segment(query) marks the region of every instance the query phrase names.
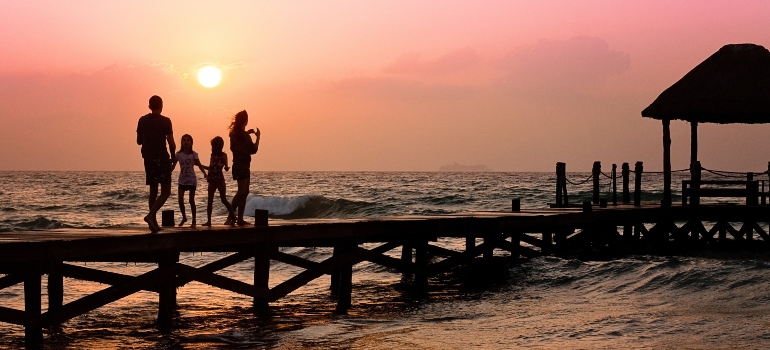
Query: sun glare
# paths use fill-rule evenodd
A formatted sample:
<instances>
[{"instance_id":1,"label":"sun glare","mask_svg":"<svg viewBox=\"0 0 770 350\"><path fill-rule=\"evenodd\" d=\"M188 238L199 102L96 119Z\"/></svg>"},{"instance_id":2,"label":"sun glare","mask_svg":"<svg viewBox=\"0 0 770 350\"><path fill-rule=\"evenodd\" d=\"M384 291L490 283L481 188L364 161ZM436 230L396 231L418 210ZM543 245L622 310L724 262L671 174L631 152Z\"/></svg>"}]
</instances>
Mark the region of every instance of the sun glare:
<instances>
[{"instance_id":1,"label":"sun glare","mask_svg":"<svg viewBox=\"0 0 770 350\"><path fill-rule=\"evenodd\" d=\"M221 73L216 67L212 66L205 66L198 71L198 79L201 84L205 87L210 88L217 86L220 82L221 78Z\"/></svg>"}]
</instances>

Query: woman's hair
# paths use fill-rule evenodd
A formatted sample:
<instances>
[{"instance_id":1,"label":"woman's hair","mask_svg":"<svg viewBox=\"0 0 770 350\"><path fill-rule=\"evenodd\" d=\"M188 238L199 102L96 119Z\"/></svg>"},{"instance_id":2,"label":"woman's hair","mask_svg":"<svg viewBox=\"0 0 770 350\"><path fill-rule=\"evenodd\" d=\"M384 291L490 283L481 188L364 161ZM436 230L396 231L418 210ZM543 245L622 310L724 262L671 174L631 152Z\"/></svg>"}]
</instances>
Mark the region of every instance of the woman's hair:
<instances>
[{"instance_id":1,"label":"woman's hair","mask_svg":"<svg viewBox=\"0 0 770 350\"><path fill-rule=\"evenodd\" d=\"M219 155L223 153L224 142L222 137L218 136L215 136L211 141L212 150L212 154L217 155Z\"/></svg>"},{"instance_id":2,"label":"woman's hair","mask_svg":"<svg viewBox=\"0 0 770 350\"><path fill-rule=\"evenodd\" d=\"M240 130L244 129L247 122L248 116L247 112L244 110L239 112L232 118L232 120L230 125L228 128L230 134L232 134L234 130Z\"/></svg>"},{"instance_id":3,"label":"woman's hair","mask_svg":"<svg viewBox=\"0 0 770 350\"><path fill-rule=\"evenodd\" d=\"M182 141L180 147L180 151L184 151L184 146L183 142L185 138L189 138L190 140L190 152L193 152L193 138L188 134L184 134L181 138L180 140Z\"/></svg>"}]
</instances>

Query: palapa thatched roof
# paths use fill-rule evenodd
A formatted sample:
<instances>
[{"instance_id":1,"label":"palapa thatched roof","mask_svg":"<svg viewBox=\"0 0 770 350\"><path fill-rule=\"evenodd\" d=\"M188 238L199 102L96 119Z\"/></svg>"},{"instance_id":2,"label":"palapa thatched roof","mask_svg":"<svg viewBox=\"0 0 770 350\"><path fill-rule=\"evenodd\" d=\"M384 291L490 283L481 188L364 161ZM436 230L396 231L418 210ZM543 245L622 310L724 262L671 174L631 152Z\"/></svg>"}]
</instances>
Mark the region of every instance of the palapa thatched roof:
<instances>
[{"instance_id":1,"label":"palapa thatched roof","mask_svg":"<svg viewBox=\"0 0 770 350\"><path fill-rule=\"evenodd\" d=\"M731 44L723 47L689 72L681 79L660 94L652 104L642 111L642 116L657 119L675 119L699 122L722 123L770 123L770 52L762 46L753 44Z\"/></svg>"}]
</instances>

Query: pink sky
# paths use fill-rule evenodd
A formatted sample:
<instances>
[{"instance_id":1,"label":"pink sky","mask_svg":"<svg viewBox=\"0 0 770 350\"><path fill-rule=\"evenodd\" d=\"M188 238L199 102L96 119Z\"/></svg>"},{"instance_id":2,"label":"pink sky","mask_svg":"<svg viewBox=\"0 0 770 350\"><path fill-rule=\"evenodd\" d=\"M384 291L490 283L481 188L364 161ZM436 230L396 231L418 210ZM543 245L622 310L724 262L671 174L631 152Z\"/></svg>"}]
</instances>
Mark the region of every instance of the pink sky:
<instances>
[{"instance_id":1,"label":"pink sky","mask_svg":"<svg viewBox=\"0 0 770 350\"><path fill-rule=\"evenodd\" d=\"M726 43L754 43L770 48L770 1L229 1L225 2L87 1L58 2L6 1L0 4L0 170L142 170L142 159L135 138L136 123L153 93L164 97L164 114L172 119L177 140L185 133L193 135L196 150L207 161L212 136L226 136L229 118L243 108L251 114L250 126L262 129L261 149L252 163L252 170L434 171L444 164L483 164L496 171L553 171L556 162L566 162L568 171L587 171L596 159L604 164L643 161L650 171L662 168L661 123L639 115L661 92ZM770 159L770 148L765 145L770 125L701 125L700 156L704 168L762 172ZM672 121L672 168L686 168L689 161L689 124ZM196 69L210 63L223 69L222 84L209 90L195 80Z\"/></svg>"}]
</instances>

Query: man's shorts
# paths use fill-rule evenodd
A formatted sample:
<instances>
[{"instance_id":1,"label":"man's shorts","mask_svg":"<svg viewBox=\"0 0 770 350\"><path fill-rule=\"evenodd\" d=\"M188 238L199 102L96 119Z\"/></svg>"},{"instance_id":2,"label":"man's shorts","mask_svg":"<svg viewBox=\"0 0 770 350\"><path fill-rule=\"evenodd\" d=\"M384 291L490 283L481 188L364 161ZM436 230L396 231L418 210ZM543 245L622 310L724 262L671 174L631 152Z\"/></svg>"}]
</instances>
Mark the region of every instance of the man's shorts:
<instances>
[{"instance_id":1,"label":"man's shorts","mask_svg":"<svg viewBox=\"0 0 770 350\"><path fill-rule=\"evenodd\" d=\"M250 179L250 164L248 163L233 163L232 170L231 168L232 172L233 180Z\"/></svg>"},{"instance_id":2,"label":"man's shorts","mask_svg":"<svg viewBox=\"0 0 770 350\"><path fill-rule=\"evenodd\" d=\"M159 159L144 159L144 164L146 176L146 185L153 185L160 184L171 183L171 163L170 159L157 158Z\"/></svg>"}]
</instances>

